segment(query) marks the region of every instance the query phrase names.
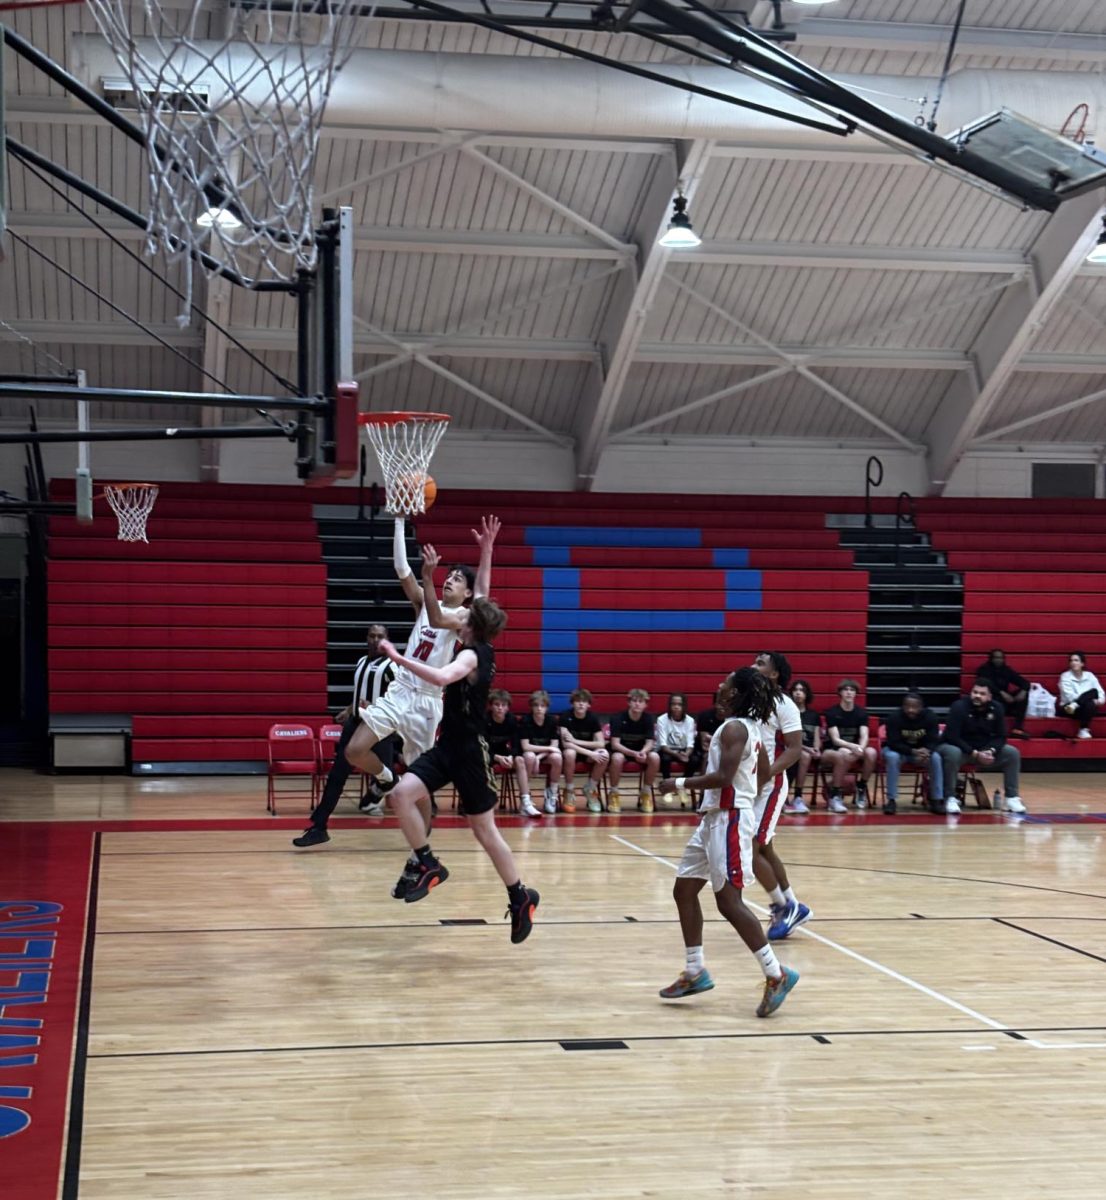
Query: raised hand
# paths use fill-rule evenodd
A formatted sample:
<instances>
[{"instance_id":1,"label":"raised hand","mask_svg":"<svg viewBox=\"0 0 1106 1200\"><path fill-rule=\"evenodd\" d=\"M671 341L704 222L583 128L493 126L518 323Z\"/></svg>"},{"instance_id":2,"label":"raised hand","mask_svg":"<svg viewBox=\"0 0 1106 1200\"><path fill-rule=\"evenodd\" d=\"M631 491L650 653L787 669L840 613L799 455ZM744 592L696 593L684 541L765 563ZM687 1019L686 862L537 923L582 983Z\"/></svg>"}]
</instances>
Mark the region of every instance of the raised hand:
<instances>
[{"instance_id":1,"label":"raised hand","mask_svg":"<svg viewBox=\"0 0 1106 1200\"><path fill-rule=\"evenodd\" d=\"M493 515L481 517L481 525L479 530L474 529L471 531L474 538L481 548L490 550L496 539L501 527L501 520Z\"/></svg>"},{"instance_id":2,"label":"raised hand","mask_svg":"<svg viewBox=\"0 0 1106 1200\"><path fill-rule=\"evenodd\" d=\"M432 544L425 544L422 548L422 573L428 575L432 575L434 571L440 563L441 559L435 548Z\"/></svg>"},{"instance_id":3,"label":"raised hand","mask_svg":"<svg viewBox=\"0 0 1106 1200\"><path fill-rule=\"evenodd\" d=\"M382 639L378 644L379 651L393 661L398 661L401 656L394 644L389 639Z\"/></svg>"}]
</instances>

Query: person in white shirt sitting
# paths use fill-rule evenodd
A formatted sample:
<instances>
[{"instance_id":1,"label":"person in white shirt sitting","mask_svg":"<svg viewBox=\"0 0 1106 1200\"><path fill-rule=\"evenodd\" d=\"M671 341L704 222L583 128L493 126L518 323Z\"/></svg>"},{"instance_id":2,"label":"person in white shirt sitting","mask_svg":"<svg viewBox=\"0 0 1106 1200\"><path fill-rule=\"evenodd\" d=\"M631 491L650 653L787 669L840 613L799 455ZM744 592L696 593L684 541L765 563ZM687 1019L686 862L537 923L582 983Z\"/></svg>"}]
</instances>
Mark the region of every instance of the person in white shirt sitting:
<instances>
[{"instance_id":1,"label":"person in white shirt sitting","mask_svg":"<svg viewBox=\"0 0 1106 1200\"><path fill-rule=\"evenodd\" d=\"M1080 726L1076 737L1089 740L1092 736L1090 726L1097 709L1103 705L1105 698L1103 688L1095 675L1086 668L1086 657L1082 651L1074 651L1069 656L1069 669L1059 677L1060 705L1062 712L1076 720Z\"/></svg>"},{"instance_id":2,"label":"person in white shirt sitting","mask_svg":"<svg viewBox=\"0 0 1106 1200\"><path fill-rule=\"evenodd\" d=\"M682 693L673 693L669 695L666 713L658 718L655 727L655 739L660 758L662 776L665 780L670 777L674 767L677 775L687 775L689 762L695 747L697 733L695 720L687 713L687 696ZM690 797L686 791L678 789L673 803L682 808L691 808Z\"/></svg>"}]
</instances>

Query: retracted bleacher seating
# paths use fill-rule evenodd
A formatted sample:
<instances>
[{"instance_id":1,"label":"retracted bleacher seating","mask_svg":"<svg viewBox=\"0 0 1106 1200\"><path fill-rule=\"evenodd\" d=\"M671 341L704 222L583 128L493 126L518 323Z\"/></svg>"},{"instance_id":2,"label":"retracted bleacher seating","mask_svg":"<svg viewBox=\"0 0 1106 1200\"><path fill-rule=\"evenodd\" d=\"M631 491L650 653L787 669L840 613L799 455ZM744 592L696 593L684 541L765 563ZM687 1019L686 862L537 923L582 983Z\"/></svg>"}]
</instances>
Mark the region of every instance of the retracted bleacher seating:
<instances>
[{"instance_id":1,"label":"retracted bleacher seating","mask_svg":"<svg viewBox=\"0 0 1106 1200\"><path fill-rule=\"evenodd\" d=\"M326 573L311 507L314 497L299 488L164 483L148 527L149 544L117 541L115 521L99 501L91 526L63 516L51 519L48 563L50 708L52 713L124 713L133 715L132 758L135 763L266 762L268 730L275 720L292 719L318 726L326 712Z\"/></svg>"}]
</instances>

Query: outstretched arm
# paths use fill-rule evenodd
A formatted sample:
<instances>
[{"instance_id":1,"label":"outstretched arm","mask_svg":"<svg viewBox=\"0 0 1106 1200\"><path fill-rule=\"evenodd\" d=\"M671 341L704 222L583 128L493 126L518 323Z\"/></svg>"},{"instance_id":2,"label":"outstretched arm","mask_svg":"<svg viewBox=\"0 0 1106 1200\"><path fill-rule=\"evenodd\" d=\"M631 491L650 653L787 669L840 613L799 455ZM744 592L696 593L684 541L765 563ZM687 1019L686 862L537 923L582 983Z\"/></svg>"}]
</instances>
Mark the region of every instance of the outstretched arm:
<instances>
[{"instance_id":1,"label":"outstretched arm","mask_svg":"<svg viewBox=\"0 0 1106 1200\"><path fill-rule=\"evenodd\" d=\"M472 530L472 534L480 547L480 556L477 571L474 592L474 597L487 597L490 592L491 570L494 543L502 524L497 516L482 517L480 530Z\"/></svg>"},{"instance_id":2,"label":"outstretched arm","mask_svg":"<svg viewBox=\"0 0 1106 1200\"><path fill-rule=\"evenodd\" d=\"M433 545L427 544L422 547L422 586L420 594L425 604L430 625L434 628L460 630L462 622L461 617L456 615L446 615L441 608L434 584L433 573L441 560Z\"/></svg>"},{"instance_id":3,"label":"outstretched arm","mask_svg":"<svg viewBox=\"0 0 1106 1200\"><path fill-rule=\"evenodd\" d=\"M405 519L401 516L395 517L393 544L393 560L396 573L405 595L418 613L422 608L424 602L423 589L415 578L407 560L405 536Z\"/></svg>"},{"instance_id":4,"label":"outstretched arm","mask_svg":"<svg viewBox=\"0 0 1106 1200\"><path fill-rule=\"evenodd\" d=\"M444 687L465 677L478 667L475 653L470 649L465 649L449 664L443 668L431 667L421 661L402 655L390 641L382 640L378 648L394 662L432 685Z\"/></svg>"}]
</instances>

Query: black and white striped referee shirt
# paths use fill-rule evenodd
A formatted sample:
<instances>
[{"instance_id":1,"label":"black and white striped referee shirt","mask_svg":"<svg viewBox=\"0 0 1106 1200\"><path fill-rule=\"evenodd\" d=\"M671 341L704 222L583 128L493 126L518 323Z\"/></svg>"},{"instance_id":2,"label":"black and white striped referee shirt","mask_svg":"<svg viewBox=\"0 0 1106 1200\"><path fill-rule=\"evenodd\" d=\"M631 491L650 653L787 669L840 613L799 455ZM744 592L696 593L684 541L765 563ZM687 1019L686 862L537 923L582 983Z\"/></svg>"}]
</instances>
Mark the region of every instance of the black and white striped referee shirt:
<instances>
[{"instance_id":1,"label":"black and white striped referee shirt","mask_svg":"<svg viewBox=\"0 0 1106 1200\"><path fill-rule=\"evenodd\" d=\"M366 655L359 660L355 668L353 694L353 710L355 714L360 707L373 704L385 693L394 679L394 665L385 655L372 660Z\"/></svg>"}]
</instances>

